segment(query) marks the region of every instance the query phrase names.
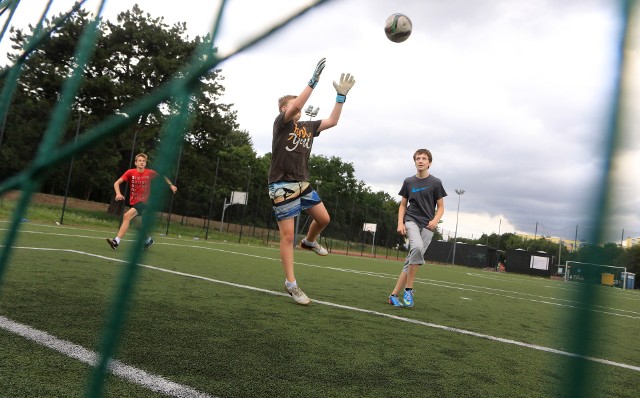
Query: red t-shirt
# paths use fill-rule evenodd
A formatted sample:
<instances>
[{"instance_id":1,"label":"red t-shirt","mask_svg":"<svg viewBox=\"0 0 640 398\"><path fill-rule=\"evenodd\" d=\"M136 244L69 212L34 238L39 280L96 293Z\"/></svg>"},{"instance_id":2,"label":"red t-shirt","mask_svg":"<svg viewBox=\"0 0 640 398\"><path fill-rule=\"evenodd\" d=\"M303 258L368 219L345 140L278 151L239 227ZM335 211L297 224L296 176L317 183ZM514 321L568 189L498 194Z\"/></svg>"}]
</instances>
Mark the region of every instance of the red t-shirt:
<instances>
[{"instance_id":1,"label":"red t-shirt","mask_svg":"<svg viewBox=\"0 0 640 398\"><path fill-rule=\"evenodd\" d=\"M143 172L138 172L136 168L125 171L121 178L124 181L129 183L130 187L130 205L132 206L138 202L147 203L150 193L151 181L158 176L158 173L151 169L144 169Z\"/></svg>"}]
</instances>

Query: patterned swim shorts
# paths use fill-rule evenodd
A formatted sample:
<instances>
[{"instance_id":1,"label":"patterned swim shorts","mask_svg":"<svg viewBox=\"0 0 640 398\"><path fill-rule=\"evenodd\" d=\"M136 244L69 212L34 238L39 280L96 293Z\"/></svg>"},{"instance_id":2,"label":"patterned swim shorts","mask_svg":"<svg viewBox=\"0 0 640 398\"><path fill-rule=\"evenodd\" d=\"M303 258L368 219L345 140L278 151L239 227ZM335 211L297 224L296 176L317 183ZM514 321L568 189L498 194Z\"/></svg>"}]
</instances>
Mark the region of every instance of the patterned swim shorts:
<instances>
[{"instance_id":1,"label":"patterned swim shorts","mask_svg":"<svg viewBox=\"0 0 640 398\"><path fill-rule=\"evenodd\" d=\"M269 194L277 222L285 219L294 217L300 214L302 210L306 210L320 203L321 200L317 192L310 186L309 182L278 182L269 184Z\"/></svg>"}]
</instances>

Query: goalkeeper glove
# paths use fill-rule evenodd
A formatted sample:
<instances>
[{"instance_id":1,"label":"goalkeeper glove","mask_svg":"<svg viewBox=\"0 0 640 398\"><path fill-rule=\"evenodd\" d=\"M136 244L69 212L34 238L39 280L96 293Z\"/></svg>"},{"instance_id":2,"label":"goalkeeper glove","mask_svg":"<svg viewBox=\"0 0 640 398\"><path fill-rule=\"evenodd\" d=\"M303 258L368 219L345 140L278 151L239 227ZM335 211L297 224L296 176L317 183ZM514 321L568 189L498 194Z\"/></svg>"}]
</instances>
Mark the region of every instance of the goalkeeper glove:
<instances>
[{"instance_id":1,"label":"goalkeeper glove","mask_svg":"<svg viewBox=\"0 0 640 398\"><path fill-rule=\"evenodd\" d=\"M333 85L336 90L337 94L336 101L340 103L344 103L346 99L346 95L353 86L355 84L355 80L353 76L348 73L345 76L344 72L341 76L339 85L334 80Z\"/></svg>"},{"instance_id":2,"label":"goalkeeper glove","mask_svg":"<svg viewBox=\"0 0 640 398\"><path fill-rule=\"evenodd\" d=\"M326 58L322 58L318 63L308 84L311 88L315 88L319 80L321 74L325 66Z\"/></svg>"}]
</instances>

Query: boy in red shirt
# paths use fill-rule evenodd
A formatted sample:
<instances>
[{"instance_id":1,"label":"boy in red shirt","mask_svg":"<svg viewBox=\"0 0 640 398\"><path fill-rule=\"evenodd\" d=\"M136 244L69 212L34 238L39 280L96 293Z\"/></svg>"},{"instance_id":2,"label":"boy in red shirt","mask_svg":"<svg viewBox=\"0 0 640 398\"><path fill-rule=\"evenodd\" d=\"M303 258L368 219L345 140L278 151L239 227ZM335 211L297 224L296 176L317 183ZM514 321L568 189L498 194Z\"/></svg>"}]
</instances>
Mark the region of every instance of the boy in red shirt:
<instances>
[{"instance_id":1,"label":"boy in red shirt","mask_svg":"<svg viewBox=\"0 0 640 398\"><path fill-rule=\"evenodd\" d=\"M116 201L125 200L120 190L120 185L124 182L128 182L130 186L130 204L131 208L124 214L122 223L116 237L112 239L108 238L106 239L111 248L115 250L119 245L121 240L127 231L132 220L138 215L142 216L147 206L148 199L150 195L151 181L160 174L151 169L146 169L147 159L147 154L141 153L135 156L135 162L136 168L127 170L114 184L115 196ZM171 183L167 177L163 177L174 194L177 190L177 187ZM144 247L146 249L154 243L153 239L149 236L146 241Z\"/></svg>"}]
</instances>

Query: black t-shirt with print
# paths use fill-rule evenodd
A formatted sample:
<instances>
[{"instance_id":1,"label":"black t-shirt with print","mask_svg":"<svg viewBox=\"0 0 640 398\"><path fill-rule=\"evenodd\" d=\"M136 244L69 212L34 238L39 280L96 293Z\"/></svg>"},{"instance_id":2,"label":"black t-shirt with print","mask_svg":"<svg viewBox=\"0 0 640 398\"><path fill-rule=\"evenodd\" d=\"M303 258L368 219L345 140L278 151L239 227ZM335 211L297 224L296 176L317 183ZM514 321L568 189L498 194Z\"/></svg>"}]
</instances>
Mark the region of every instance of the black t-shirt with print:
<instances>
[{"instance_id":1,"label":"black t-shirt with print","mask_svg":"<svg viewBox=\"0 0 640 398\"><path fill-rule=\"evenodd\" d=\"M308 121L301 121L295 122L293 119L287 123L284 123L284 118L285 112L281 112L274 121L272 147L272 158L268 178L269 183L281 181L309 181L308 163L314 138L321 134L317 131L322 120Z\"/></svg>"}]
</instances>

